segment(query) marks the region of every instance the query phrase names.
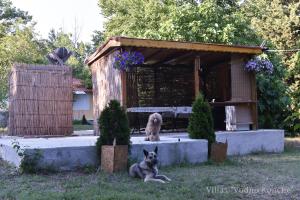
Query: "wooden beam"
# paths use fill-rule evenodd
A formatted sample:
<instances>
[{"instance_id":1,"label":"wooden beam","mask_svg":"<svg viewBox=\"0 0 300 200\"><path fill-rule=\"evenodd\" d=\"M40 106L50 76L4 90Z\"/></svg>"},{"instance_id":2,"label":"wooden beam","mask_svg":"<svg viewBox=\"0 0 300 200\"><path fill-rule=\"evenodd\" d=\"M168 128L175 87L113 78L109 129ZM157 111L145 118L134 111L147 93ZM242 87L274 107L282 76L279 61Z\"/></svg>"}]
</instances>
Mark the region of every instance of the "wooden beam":
<instances>
[{"instance_id":1,"label":"wooden beam","mask_svg":"<svg viewBox=\"0 0 300 200\"><path fill-rule=\"evenodd\" d=\"M161 53L162 53L163 50L161 49L157 50L156 48L156 51L145 57L144 61L145 60L146 63L151 57L153 57Z\"/></svg>"},{"instance_id":2,"label":"wooden beam","mask_svg":"<svg viewBox=\"0 0 300 200\"><path fill-rule=\"evenodd\" d=\"M182 55L178 56L177 55L174 59L174 56L171 60L170 58L169 60L164 62L164 64L168 64L173 62L177 62L182 60L188 57L188 56L192 56L195 52L189 52Z\"/></svg>"},{"instance_id":3,"label":"wooden beam","mask_svg":"<svg viewBox=\"0 0 300 200\"><path fill-rule=\"evenodd\" d=\"M104 45L97 49L97 51L88 58L85 63L90 65L97 59L105 54L108 49L122 46L124 47L128 46L137 47L152 48L167 49L165 50L172 49L183 50L211 52L226 52L231 53L254 54L260 54L264 51L261 47L255 46L257 47L249 46L237 46L220 44L204 43L191 42L169 41L158 40L142 39L133 38L119 37L111 37Z\"/></svg>"},{"instance_id":4,"label":"wooden beam","mask_svg":"<svg viewBox=\"0 0 300 200\"><path fill-rule=\"evenodd\" d=\"M89 58L85 60L85 64L88 64L89 66L96 60L106 52L110 49L114 47L120 47L121 45L119 41L114 40L110 40L108 41L102 46L96 50L97 51L93 53Z\"/></svg>"},{"instance_id":5,"label":"wooden beam","mask_svg":"<svg viewBox=\"0 0 300 200\"><path fill-rule=\"evenodd\" d=\"M127 104L127 85L126 83L127 75L125 71L121 71L121 82L122 86L121 84L122 92L121 96L122 98L122 105L126 110Z\"/></svg>"},{"instance_id":6,"label":"wooden beam","mask_svg":"<svg viewBox=\"0 0 300 200\"><path fill-rule=\"evenodd\" d=\"M189 42L171 41L155 40L145 39L127 38L123 37L119 37L115 40L119 41L122 46L136 46L140 47L157 48L176 49L189 50L202 51L223 52L237 53L254 54L258 54L262 53L262 48L258 47L242 46L238 46L219 44L205 43Z\"/></svg>"},{"instance_id":7,"label":"wooden beam","mask_svg":"<svg viewBox=\"0 0 300 200\"><path fill-rule=\"evenodd\" d=\"M257 93L256 82L255 73L253 73L250 75L251 81L251 100L257 102L254 104L252 104L250 108L251 108L251 114L253 122L253 126L252 129L254 130L258 129L258 115L257 98Z\"/></svg>"},{"instance_id":8,"label":"wooden beam","mask_svg":"<svg viewBox=\"0 0 300 200\"><path fill-rule=\"evenodd\" d=\"M161 60L157 62L152 64L157 64L157 65L161 64L165 64L171 60L175 59L174 58L175 56L175 58L183 54L182 53L182 52L177 51L177 52L172 53L162 60Z\"/></svg>"},{"instance_id":9,"label":"wooden beam","mask_svg":"<svg viewBox=\"0 0 300 200\"><path fill-rule=\"evenodd\" d=\"M200 91L200 78L199 74L200 68L200 56L196 56L195 58L194 65L194 72L195 88L195 98L199 95Z\"/></svg>"}]
</instances>

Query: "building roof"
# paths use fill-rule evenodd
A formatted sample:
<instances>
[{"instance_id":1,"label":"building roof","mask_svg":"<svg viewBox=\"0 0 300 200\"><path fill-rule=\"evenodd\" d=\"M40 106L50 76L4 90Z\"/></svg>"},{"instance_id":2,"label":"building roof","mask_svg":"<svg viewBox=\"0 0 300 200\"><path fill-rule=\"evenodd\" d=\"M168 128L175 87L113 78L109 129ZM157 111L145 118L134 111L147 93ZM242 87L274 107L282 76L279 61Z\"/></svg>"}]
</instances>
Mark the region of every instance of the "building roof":
<instances>
[{"instance_id":1,"label":"building roof","mask_svg":"<svg viewBox=\"0 0 300 200\"><path fill-rule=\"evenodd\" d=\"M92 90L85 87L84 83L82 82L84 81L76 78L73 78L72 82L73 92L75 94L84 94L88 92L88 93L92 92Z\"/></svg>"},{"instance_id":2,"label":"building roof","mask_svg":"<svg viewBox=\"0 0 300 200\"><path fill-rule=\"evenodd\" d=\"M103 56L113 49L121 47L149 48L159 49L161 50L165 50L169 49L170 50L183 51L204 52L232 53L249 54L249 55L262 54L263 48L256 46L246 46L232 45L218 44L208 43L190 42L172 41L158 40L146 39L142 39L122 37L112 37L100 47L86 60L86 64L90 65L99 58Z\"/></svg>"}]
</instances>

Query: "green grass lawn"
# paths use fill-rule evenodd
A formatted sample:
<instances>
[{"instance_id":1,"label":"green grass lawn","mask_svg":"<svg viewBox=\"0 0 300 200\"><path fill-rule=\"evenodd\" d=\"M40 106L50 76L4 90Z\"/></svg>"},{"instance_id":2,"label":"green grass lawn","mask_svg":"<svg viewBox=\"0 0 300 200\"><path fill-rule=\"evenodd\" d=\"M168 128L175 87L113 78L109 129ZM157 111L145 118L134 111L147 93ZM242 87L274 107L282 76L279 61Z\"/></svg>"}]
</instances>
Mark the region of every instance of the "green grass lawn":
<instances>
[{"instance_id":1,"label":"green grass lawn","mask_svg":"<svg viewBox=\"0 0 300 200\"><path fill-rule=\"evenodd\" d=\"M0 162L0 199L90 199L147 199L151 200L158 199L176 199L180 200L191 199L300 199L300 150L290 148L282 154L259 154L247 156L230 158L226 163L219 165L208 163L197 165L186 165L170 167L160 169L161 173L166 175L172 179L172 182L167 184L145 183L138 179L131 179L125 172L111 175L100 172L98 174L94 172L87 173L81 172L57 173L58 174L19 175L11 168L7 166L4 162Z\"/></svg>"},{"instance_id":2,"label":"green grass lawn","mask_svg":"<svg viewBox=\"0 0 300 200\"><path fill-rule=\"evenodd\" d=\"M93 130L93 125L85 125L77 124L73 124L73 127L74 131L90 130Z\"/></svg>"}]
</instances>

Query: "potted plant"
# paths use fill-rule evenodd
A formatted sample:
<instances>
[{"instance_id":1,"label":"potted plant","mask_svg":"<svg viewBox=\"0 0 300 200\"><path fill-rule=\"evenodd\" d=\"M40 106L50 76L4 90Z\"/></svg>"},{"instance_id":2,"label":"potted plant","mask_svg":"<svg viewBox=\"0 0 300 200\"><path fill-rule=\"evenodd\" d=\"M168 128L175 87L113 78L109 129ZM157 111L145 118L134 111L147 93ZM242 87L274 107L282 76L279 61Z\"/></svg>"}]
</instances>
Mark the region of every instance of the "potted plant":
<instances>
[{"instance_id":1,"label":"potted plant","mask_svg":"<svg viewBox=\"0 0 300 200\"><path fill-rule=\"evenodd\" d=\"M101 155L101 170L111 173L127 169L128 147L130 143L130 131L127 116L125 110L121 107L119 102L116 100L111 100L108 105L104 109L101 114L98 123L99 123L100 135L98 139L96 144L97 150L99 154L97 155Z\"/></svg>"},{"instance_id":2,"label":"potted plant","mask_svg":"<svg viewBox=\"0 0 300 200\"><path fill-rule=\"evenodd\" d=\"M266 56L262 55L261 56L257 56L251 59L246 63L244 67L246 71L259 73L260 72L265 72L269 74L272 74L274 70L274 67L272 63Z\"/></svg>"},{"instance_id":3,"label":"potted plant","mask_svg":"<svg viewBox=\"0 0 300 200\"><path fill-rule=\"evenodd\" d=\"M212 113L210 106L207 101L206 102L201 94L196 98L196 99L192 107L192 113L189 119L189 123L188 128L189 137L193 139L207 139L208 141L208 153L211 158L213 158L217 155L213 155L220 153L224 154L225 153L217 150L220 149L224 149L219 147L220 143L215 143L215 136ZM226 149L225 154L226 156L227 150L227 146Z\"/></svg>"}]
</instances>

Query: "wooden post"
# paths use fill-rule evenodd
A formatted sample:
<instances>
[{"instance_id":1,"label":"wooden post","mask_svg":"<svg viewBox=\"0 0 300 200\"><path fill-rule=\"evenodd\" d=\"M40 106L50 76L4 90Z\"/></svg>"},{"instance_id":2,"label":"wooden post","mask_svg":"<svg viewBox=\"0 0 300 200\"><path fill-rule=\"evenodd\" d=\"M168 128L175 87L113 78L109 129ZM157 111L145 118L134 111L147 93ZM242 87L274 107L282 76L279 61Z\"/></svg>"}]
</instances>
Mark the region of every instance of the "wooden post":
<instances>
[{"instance_id":1,"label":"wooden post","mask_svg":"<svg viewBox=\"0 0 300 200\"><path fill-rule=\"evenodd\" d=\"M200 56L196 56L195 58L194 67L194 72L195 88L195 96L196 98L199 94L200 90L200 78L199 74L200 68Z\"/></svg>"},{"instance_id":2,"label":"wooden post","mask_svg":"<svg viewBox=\"0 0 300 200\"><path fill-rule=\"evenodd\" d=\"M255 73L252 73L251 76L251 100L255 103L252 103L251 107L251 111L253 123L253 125L252 129L254 130L258 129L258 118L257 97L257 93L256 82Z\"/></svg>"},{"instance_id":3,"label":"wooden post","mask_svg":"<svg viewBox=\"0 0 300 200\"><path fill-rule=\"evenodd\" d=\"M126 73L127 72L123 71L121 73L121 82L122 86L121 84L122 91L121 98L122 96L121 100L122 100L121 104L125 109L127 106L127 90L126 86L127 88L126 81L127 83L126 78Z\"/></svg>"}]
</instances>

